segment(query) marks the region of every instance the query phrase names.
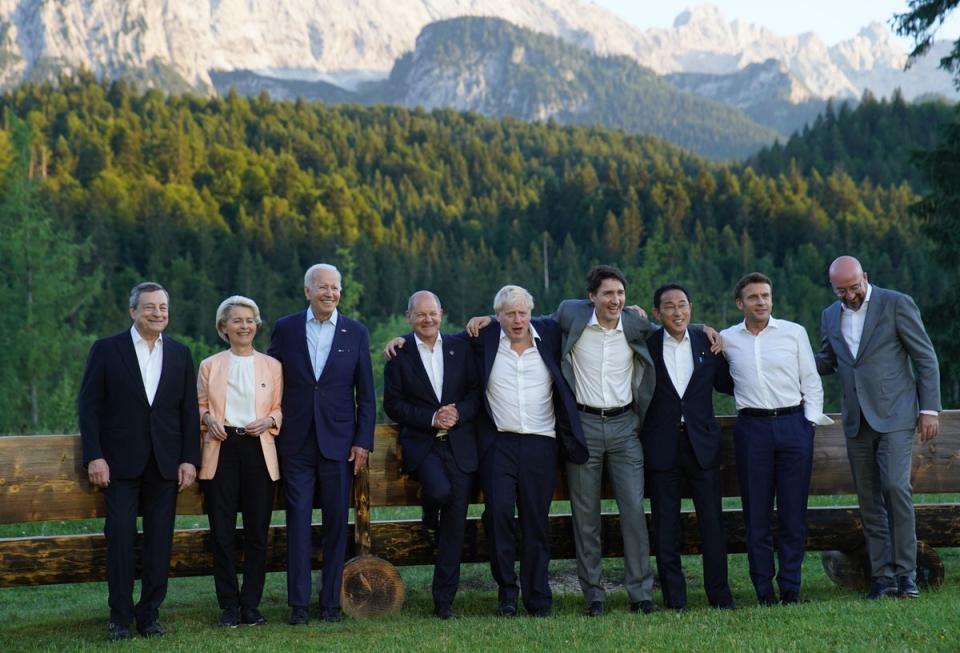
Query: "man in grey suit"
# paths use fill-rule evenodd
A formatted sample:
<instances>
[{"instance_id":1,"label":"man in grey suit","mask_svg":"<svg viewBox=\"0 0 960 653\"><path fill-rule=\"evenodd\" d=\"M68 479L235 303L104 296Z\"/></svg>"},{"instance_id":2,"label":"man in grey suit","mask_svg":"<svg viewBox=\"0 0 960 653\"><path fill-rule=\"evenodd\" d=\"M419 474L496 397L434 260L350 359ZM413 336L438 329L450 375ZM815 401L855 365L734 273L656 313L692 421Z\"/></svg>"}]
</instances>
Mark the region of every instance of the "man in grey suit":
<instances>
[{"instance_id":1,"label":"man in grey suit","mask_svg":"<svg viewBox=\"0 0 960 653\"><path fill-rule=\"evenodd\" d=\"M829 280L839 300L823 310L821 322L822 351L816 355L818 370L823 375L839 372L843 389L843 426L853 478L857 491L872 576L872 585L868 599L879 599L886 596L917 597L915 516L912 502L911 469L914 431L919 432L922 443L934 439L939 431L940 383L938 360L914 300L905 294L871 285L858 260L849 256L840 256L829 266Z\"/></svg>"}]
</instances>

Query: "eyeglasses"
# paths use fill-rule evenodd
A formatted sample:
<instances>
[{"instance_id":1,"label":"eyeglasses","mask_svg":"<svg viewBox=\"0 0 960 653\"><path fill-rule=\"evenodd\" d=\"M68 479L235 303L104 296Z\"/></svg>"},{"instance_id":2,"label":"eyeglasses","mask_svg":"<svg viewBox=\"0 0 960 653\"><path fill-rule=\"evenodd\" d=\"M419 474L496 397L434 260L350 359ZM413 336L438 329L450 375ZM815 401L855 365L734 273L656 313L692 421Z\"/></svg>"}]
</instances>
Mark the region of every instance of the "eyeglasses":
<instances>
[{"instance_id":1,"label":"eyeglasses","mask_svg":"<svg viewBox=\"0 0 960 653\"><path fill-rule=\"evenodd\" d=\"M865 282L861 281L847 287L831 287L836 296L843 297L850 293L856 294L862 290Z\"/></svg>"}]
</instances>

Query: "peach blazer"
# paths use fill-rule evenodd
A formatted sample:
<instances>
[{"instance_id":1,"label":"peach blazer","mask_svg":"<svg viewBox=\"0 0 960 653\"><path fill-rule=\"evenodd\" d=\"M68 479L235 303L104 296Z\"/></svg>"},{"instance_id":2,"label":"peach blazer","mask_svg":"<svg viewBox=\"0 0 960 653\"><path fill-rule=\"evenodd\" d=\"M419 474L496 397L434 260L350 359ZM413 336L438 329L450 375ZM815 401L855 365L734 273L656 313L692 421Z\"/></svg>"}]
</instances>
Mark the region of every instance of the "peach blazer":
<instances>
[{"instance_id":1,"label":"peach blazer","mask_svg":"<svg viewBox=\"0 0 960 653\"><path fill-rule=\"evenodd\" d=\"M209 435L203 421L205 415L209 413L220 422L224 421L230 358L229 349L207 358L201 363L198 376L198 395L201 426L201 444L202 448L201 465L198 478L202 480L212 479L216 471L221 443ZM260 437L265 462L271 479L278 480L280 476L275 441L282 420L281 401L283 384L281 362L267 355L255 351L254 355L255 393L255 413L258 418L272 416L277 426L266 430Z\"/></svg>"}]
</instances>

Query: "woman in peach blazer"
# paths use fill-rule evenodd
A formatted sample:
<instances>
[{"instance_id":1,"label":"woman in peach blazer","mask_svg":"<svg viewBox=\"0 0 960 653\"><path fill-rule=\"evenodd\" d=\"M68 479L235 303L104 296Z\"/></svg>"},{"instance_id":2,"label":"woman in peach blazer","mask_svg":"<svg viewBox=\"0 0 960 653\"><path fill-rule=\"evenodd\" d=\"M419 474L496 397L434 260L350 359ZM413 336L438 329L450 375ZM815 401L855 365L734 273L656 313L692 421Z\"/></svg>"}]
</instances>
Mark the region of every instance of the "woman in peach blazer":
<instances>
[{"instance_id":1,"label":"woman in peach blazer","mask_svg":"<svg viewBox=\"0 0 960 653\"><path fill-rule=\"evenodd\" d=\"M210 523L216 593L221 611L219 626L260 625L267 622L258 609L262 595L266 569L267 536L279 472L275 441L281 422L282 370L280 362L255 350L252 344L262 320L256 303L247 297L233 296L222 302L217 311L216 324L218 334L230 344L230 349L205 359L201 364L198 376L198 391L202 452L199 476ZM244 516L244 576L242 589L237 583L235 535L238 509Z\"/></svg>"}]
</instances>

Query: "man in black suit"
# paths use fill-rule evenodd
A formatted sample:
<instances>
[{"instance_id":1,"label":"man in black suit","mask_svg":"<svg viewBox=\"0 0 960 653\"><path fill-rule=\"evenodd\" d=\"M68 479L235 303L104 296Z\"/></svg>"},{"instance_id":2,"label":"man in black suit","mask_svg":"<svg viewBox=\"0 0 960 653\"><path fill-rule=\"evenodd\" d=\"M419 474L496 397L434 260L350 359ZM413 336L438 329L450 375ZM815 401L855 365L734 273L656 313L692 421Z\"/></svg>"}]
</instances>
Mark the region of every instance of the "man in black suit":
<instances>
[{"instance_id":1,"label":"man in black suit","mask_svg":"<svg viewBox=\"0 0 960 653\"><path fill-rule=\"evenodd\" d=\"M107 576L110 612L108 635L111 640L131 639L130 624L136 619L137 631L144 637L164 636L158 620L159 608L166 594L177 494L194 482L199 461L199 420L196 380L190 349L163 335L169 319L169 296L160 284L147 282L137 285L130 294L129 309L133 324L129 330L97 341L90 350L78 399L79 420L84 461L90 482L103 490L106 507ZM132 596L135 572L134 550L137 514L142 508L143 524L142 588L140 601L134 606Z\"/></svg>"},{"instance_id":2,"label":"man in black suit","mask_svg":"<svg viewBox=\"0 0 960 653\"><path fill-rule=\"evenodd\" d=\"M402 448L403 472L413 475L420 481L424 528L438 546L432 588L436 616L444 620L456 617L451 605L457 590L467 511L478 460L474 420L480 407L479 385L470 344L462 338L441 335L440 328L443 314L439 299L430 291L419 291L410 297L406 316L414 331L404 337L405 345L384 368L384 412L401 426L399 441Z\"/></svg>"},{"instance_id":3,"label":"man in black suit","mask_svg":"<svg viewBox=\"0 0 960 653\"><path fill-rule=\"evenodd\" d=\"M654 315L663 325L647 341L656 372L656 388L641 431L653 517L657 565L665 606L683 611L687 598L680 553L680 507L684 484L689 486L695 506L703 553L704 586L710 605L727 609L735 608L729 584L722 515L720 473L720 428L713 411L712 395L713 389L732 394L733 384L724 356L711 353L711 343L702 331L689 329L692 305L688 291L678 284L668 284L656 290L654 296Z\"/></svg>"},{"instance_id":4,"label":"man in black suit","mask_svg":"<svg viewBox=\"0 0 960 653\"><path fill-rule=\"evenodd\" d=\"M555 320L530 318L534 300L526 290L517 286L506 286L497 293L494 303L496 319L480 331L478 338L472 341L478 354L487 410L478 424L481 478L485 499L484 521L490 552L491 571L498 584L499 615L516 616L518 596L522 586L524 607L533 616L550 616L552 609L552 595L548 581L548 565L550 556L549 511L555 486L559 452L571 463L583 464L589 457L574 397L560 370L561 334ZM519 588L514 567L517 556L514 511L518 513L521 539Z\"/></svg>"}]
</instances>

